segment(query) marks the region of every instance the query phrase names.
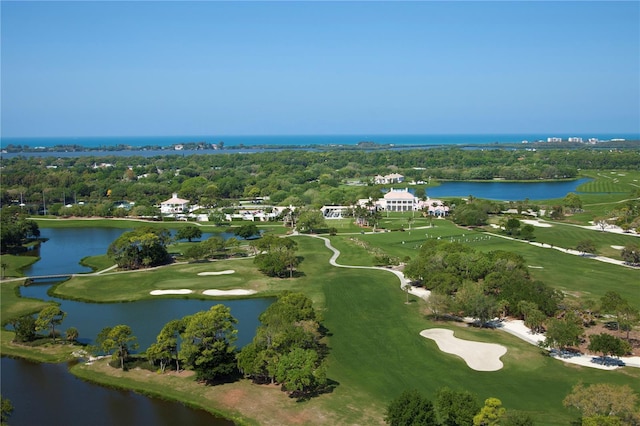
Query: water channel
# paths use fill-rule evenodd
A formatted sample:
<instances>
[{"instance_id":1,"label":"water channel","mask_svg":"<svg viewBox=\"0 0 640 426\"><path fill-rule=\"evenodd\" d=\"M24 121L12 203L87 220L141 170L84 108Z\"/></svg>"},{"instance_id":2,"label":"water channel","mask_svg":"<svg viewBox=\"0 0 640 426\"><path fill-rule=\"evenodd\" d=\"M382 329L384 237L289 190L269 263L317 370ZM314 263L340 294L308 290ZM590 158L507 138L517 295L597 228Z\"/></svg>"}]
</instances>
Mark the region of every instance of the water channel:
<instances>
[{"instance_id":1,"label":"water channel","mask_svg":"<svg viewBox=\"0 0 640 426\"><path fill-rule=\"evenodd\" d=\"M142 424L165 425L187 424L192 425L232 425L232 422L215 417L204 411L191 409L180 404L146 397L132 392L110 389L81 381L68 372L66 364L41 364L18 359L2 358L1 363L2 396L11 400L15 409L10 419L10 425L63 425L68 426L89 424L96 425L138 425ZM81 343L90 343L102 328L119 324L130 325L142 350L149 346L164 324L171 320L206 309L220 302L212 300L169 299L148 300L130 303L94 304L52 298L46 294L51 283L41 283L21 288L22 296L58 301L67 315L61 329L73 326L79 329ZM89 268L77 264L81 258L105 253L109 244L127 229L115 228L41 228L41 235L49 240L42 244L39 252L41 259L25 271L29 275L89 272ZM258 317L271 303L271 299L246 299L221 302L231 308L231 313L238 321L238 339L235 345L242 347L251 340L259 323Z\"/></svg>"}]
</instances>

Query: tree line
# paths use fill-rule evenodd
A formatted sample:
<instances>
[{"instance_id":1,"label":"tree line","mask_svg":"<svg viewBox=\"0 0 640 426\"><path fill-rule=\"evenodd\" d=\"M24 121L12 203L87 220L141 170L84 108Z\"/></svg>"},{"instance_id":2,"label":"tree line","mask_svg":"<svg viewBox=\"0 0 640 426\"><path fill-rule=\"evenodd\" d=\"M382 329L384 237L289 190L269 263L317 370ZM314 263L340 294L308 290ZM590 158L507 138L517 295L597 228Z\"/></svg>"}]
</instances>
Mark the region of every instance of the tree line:
<instances>
[{"instance_id":1,"label":"tree line","mask_svg":"<svg viewBox=\"0 0 640 426\"><path fill-rule=\"evenodd\" d=\"M355 180L369 185L374 175L395 172L403 174L407 180L426 181L433 179L471 180L488 180L496 178L526 180L575 178L579 170L610 168L637 170L640 163L640 151L631 149L609 152L588 149L531 151L499 149L467 150L449 148L444 149L393 151L285 151L249 154L218 154L212 155L140 157L79 157L75 158L31 157L2 158L3 184L0 190L0 205L24 203L26 208L45 209L51 214L83 216L84 215L113 216L129 214L123 209L114 207L114 201L127 200L136 201L132 214L143 215L154 212L152 207L176 192L182 197L204 206L221 206L231 200L269 196L274 204L289 205L298 198L304 205L347 204L370 195L368 187L343 187L346 180Z\"/></svg>"}]
</instances>

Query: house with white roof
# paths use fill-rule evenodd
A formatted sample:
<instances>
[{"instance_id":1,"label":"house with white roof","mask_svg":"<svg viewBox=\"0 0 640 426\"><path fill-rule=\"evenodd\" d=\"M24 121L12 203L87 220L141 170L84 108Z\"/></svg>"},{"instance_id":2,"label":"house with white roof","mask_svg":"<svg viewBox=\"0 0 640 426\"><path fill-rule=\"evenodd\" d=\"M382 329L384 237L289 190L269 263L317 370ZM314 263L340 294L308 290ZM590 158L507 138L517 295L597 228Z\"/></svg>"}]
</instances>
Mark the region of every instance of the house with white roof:
<instances>
[{"instance_id":1,"label":"house with white roof","mask_svg":"<svg viewBox=\"0 0 640 426\"><path fill-rule=\"evenodd\" d=\"M177 197L177 193L173 193L171 198L165 201L161 202L160 207L161 214L181 214L189 212L189 200L182 199Z\"/></svg>"},{"instance_id":2,"label":"house with white roof","mask_svg":"<svg viewBox=\"0 0 640 426\"><path fill-rule=\"evenodd\" d=\"M400 174L394 173L383 176L379 175L378 175L374 177L374 183L377 184L389 184L402 183L404 180L404 176Z\"/></svg>"},{"instance_id":3,"label":"house with white roof","mask_svg":"<svg viewBox=\"0 0 640 426\"><path fill-rule=\"evenodd\" d=\"M417 206L419 199L407 190L409 189L393 189L393 188L383 196L383 201L382 208L387 211L413 211L417 210Z\"/></svg>"}]
</instances>

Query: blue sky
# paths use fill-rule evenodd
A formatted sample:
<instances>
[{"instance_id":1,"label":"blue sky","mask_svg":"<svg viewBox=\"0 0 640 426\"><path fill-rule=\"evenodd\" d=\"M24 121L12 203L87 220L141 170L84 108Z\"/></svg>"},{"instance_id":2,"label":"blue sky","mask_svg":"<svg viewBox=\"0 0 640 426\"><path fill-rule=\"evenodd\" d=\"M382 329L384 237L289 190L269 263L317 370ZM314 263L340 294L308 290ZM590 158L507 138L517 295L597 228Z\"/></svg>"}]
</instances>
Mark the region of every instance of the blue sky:
<instances>
[{"instance_id":1,"label":"blue sky","mask_svg":"<svg viewBox=\"0 0 640 426\"><path fill-rule=\"evenodd\" d=\"M1 2L1 136L103 136L275 134L386 134L571 132L640 133L640 2L147 2Z\"/></svg>"}]
</instances>

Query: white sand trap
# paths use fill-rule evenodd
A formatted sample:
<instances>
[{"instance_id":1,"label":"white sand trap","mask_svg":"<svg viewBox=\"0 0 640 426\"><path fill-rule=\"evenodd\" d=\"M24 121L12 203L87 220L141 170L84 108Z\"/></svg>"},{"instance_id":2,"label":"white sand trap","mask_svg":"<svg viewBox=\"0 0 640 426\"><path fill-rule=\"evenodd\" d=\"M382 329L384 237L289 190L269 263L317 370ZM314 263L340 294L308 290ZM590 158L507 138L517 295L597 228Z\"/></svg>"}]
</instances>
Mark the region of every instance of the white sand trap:
<instances>
[{"instance_id":1,"label":"white sand trap","mask_svg":"<svg viewBox=\"0 0 640 426\"><path fill-rule=\"evenodd\" d=\"M620 250L624 249L624 246L616 245L611 245L610 247L616 250Z\"/></svg>"},{"instance_id":2,"label":"white sand trap","mask_svg":"<svg viewBox=\"0 0 640 426\"><path fill-rule=\"evenodd\" d=\"M223 270L225 271L213 272L203 272L196 274L199 276L209 276L222 275L226 275L235 273L235 271L233 270Z\"/></svg>"},{"instance_id":3,"label":"white sand trap","mask_svg":"<svg viewBox=\"0 0 640 426\"><path fill-rule=\"evenodd\" d=\"M552 227L552 225L548 223L542 222L540 222L536 220L522 219L521 222L523 223L532 225L538 227Z\"/></svg>"},{"instance_id":4,"label":"white sand trap","mask_svg":"<svg viewBox=\"0 0 640 426\"><path fill-rule=\"evenodd\" d=\"M154 290L149 293L152 295L158 295L177 294L189 294L193 292L192 290L186 289L172 289L168 290Z\"/></svg>"},{"instance_id":5,"label":"white sand trap","mask_svg":"<svg viewBox=\"0 0 640 426\"><path fill-rule=\"evenodd\" d=\"M538 266L528 265L528 268L537 269L544 269L544 267L542 266Z\"/></svg>"},{"instance_id":6,"label":"white sand trap","mask_svg":"<svg viewBox=\"0 0 640 426\"><path fill-rule=\"evenodd\" d=\"M220 290L213 289L209 290L202 291L204 295L213 296L233 296L252 295L258 293L254 290L237 289L227 290Z\"/></svg>"},{"instance_id":7,"label":"white sand trap","mask_svg":"<svg viewBox=\"0 0 640 426\"><path fill-rule=\"evenodd\" d=\"M499 358L508 351L504 346L496 344L464 340L454 337L454 333L452 330L436 328L434 329L427 329L420 332L421 336L434 340L441 351L461 357L467 364L472 369L479 371L496 371L502 369L503 365Z\"/></svg>"}]
</instances>

